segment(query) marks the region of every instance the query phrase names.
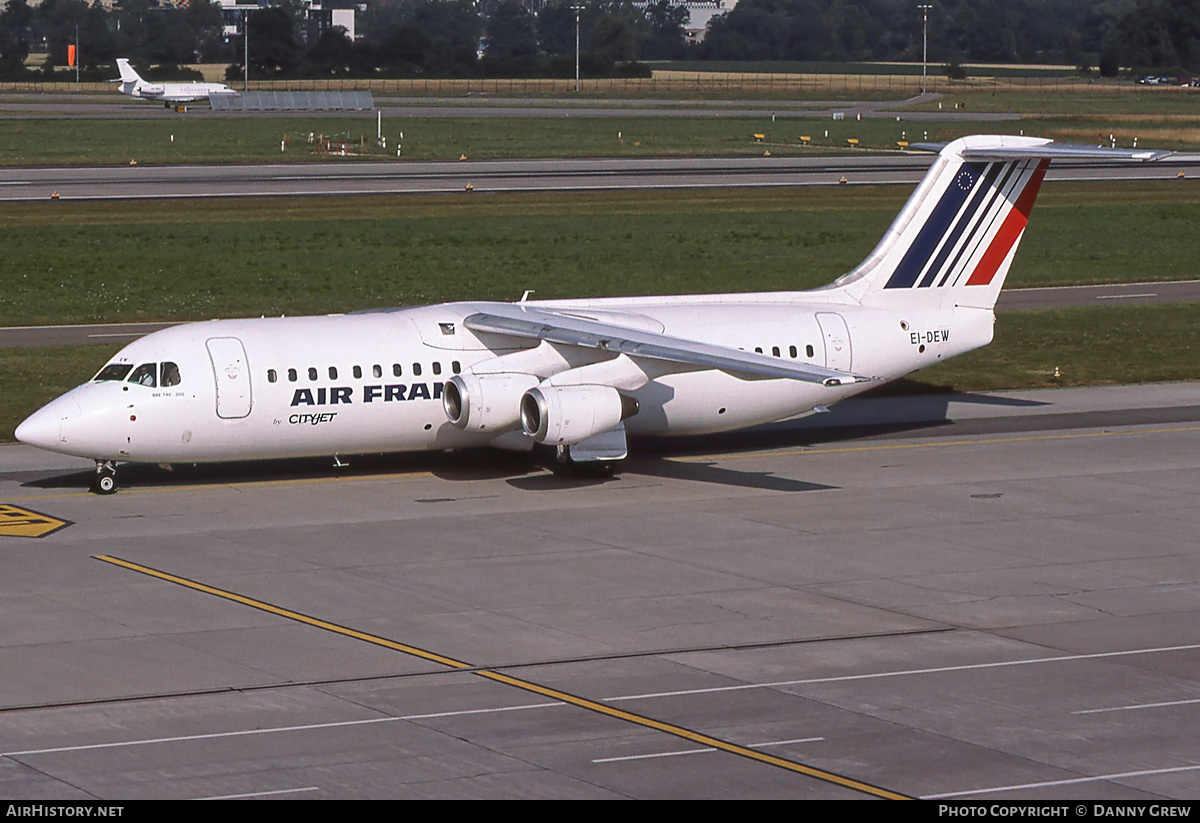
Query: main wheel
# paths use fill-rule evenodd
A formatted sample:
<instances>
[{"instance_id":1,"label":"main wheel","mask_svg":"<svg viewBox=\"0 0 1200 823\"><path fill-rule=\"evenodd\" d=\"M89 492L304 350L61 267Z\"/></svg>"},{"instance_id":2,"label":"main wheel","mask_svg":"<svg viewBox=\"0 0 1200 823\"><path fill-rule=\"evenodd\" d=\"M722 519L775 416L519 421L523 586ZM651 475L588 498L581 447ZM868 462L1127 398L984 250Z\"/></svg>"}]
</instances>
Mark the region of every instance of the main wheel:
<instances>
[{"instance_id":1,"label":"main wheel","mask_svg":"<svg viewBox=\"0 0 1200 823\"><path fill-rule=\"evenodd\" d=\"M94 493L103 495L114 494L117 490L117 486L115 474L115 469L106 467L98 469L92 481L91 488Z\"/></svg>"},{"instance_id":2,"label":"main wheel","mask_svg":"<svg viewBox=\"0 0 1200 823\"><path fill-rule=\"evenodd\" d=\"M558 446L556 452L554 462L551 467L552 471L558 476L595 479L603 479L612 477L615 473L617 461L574 461L570 454L570 447Z\"/></svg>"}]
</instances>

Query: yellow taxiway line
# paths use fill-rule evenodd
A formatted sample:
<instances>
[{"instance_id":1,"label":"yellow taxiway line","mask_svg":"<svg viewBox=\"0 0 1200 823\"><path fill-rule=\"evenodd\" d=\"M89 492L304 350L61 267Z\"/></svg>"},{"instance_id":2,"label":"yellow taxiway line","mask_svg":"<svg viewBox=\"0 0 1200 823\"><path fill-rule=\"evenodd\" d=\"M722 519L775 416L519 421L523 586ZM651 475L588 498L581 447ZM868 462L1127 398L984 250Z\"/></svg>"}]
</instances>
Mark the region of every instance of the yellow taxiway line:
<instances>
[{"instance_id":1,"label":"yellow taxiway line","mask_svg":"<svg viewBox=\"0 0 1200 823\"><path fill-rule=\"evenodd\" d=\"M725 741L696 731L610 706L605 704L488 669L478 669L465 662L424 649L360 631L119 558L108 555L97 555L94 559L259 610L312 627L413 656L454 669L467 670L479 677L553 699L613 718L658 731L716 749L879 798L890 799L912 799L905 795L831 772Z\"/></svg>"}]
</instances>

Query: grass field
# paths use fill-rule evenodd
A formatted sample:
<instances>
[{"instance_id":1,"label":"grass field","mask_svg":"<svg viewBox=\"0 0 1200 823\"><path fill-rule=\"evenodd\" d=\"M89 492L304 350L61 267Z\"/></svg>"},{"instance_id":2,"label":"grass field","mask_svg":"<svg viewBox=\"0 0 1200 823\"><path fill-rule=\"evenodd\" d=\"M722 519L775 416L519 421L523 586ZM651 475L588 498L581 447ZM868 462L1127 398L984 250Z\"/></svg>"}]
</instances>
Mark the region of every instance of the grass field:
<instances>
[{"instance_id":1,"label":"grass field","mask_svg":"<svg viewBox=\"0 0 1200 823\"><path fill-rule=\"evenodd\" d=\"M777 154L813 152L799 143L799 135L813 136L816 147L847 150L847 138L859 138L865 146L894 149L904 133L917 140L913 125L888 120L838 121L795 116L780 111L774 124L769 117L743 117L431 118L395 118L383 120L390 151L375 153L376 158L396 160L396 146L402 148L401 160L458 160L464 153L470 160L558 157L757 156L768 149ZM307 135L348 135L350 139L372 145L377 124L369 111L361 115L238 119L233 129L227 119L178 117L164 112L162 120L0 120L0 165L120 165L135 160L140 164L283 162L358 162L315 154ZM959 128L961 123L922 123L920 128L934 136L939 128ZM1014 133L1021 125L1006 123L1001 130ZM755 133L766 133L767 145L755 141Z\"/></svg>"},{"instance_id":2,"label":"grass field","mask_svg":"<svg viewBox=\"0 0 1200 823\"><path fill-rule=\"evenodd\" d=\"M1088 143L1115 133L1120 145L1128 146L1136 136L1141 146L1171 149L1200 149L1200 116L1131 113L1043 116L1001 121L940 120L922 121L888 118L833 121L793 109L777 111L774 123L769 115L709 117L384 118L383 126L389 149L373 153L375 158L395 160L398 145L405 160L470 160L560 157L761 156L767 150L778 156L851 151L846 140L858 139L862 148L897 150L897 141L944 140L968 133L1022 133ZM356 115L236 119L194 118L163 112L161 118L141 120L102 119L0 120L0 166L65 165L181 164L275 162L365 162L319 155L309 143L307 135L344 136L373 148L376 123L370 112ZM801 134L813 138L810 146L800 144ZM754 134L765 134L765 143L756 142Z\"/></svg>"},{"instance_id":3,"label":"grass field","mask_svg":"<svg viewBox=\"0 0 1200 823\"><path fill-rule=\"evenodd\" d=\"M515 299L529 287L541 298L794 289L818 286L851 269L870 251L909 194L907 187L480 195L470 194L390 198L327 198L142 202L0 204L0 262L7 282L0 294L0 325L155 320L333 312L470 298ZM1190 179L1105 187L1089 184L1047 184L1036 208L1009 282L1016 286L1051 285L1187 278L1195 275L1195 227L1200 224L1200 186Z\"/></svg>"}]
</instances>

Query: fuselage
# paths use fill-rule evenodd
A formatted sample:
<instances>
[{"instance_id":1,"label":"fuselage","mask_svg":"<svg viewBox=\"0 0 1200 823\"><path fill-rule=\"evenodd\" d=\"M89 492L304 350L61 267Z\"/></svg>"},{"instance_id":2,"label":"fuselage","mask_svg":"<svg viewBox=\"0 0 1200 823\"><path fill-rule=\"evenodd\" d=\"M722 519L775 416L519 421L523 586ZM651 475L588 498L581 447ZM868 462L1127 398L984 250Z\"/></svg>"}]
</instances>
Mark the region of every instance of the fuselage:
<instances>
[{"instance_id":1,"label":"fuselage","mask_svg":"<svg viewBox=\"0 0 1200 823\"><path fill-rule=\"evenodd\" d=\"M200 462L494 446L514 448L526 440L518 425L503 431L465 431L451 424L443 407L443 389L451 376L509 370L506 362L544 382L614 363L612 352L471 332L463 320L493 303L453 303L427 307L313 317L222 320L180 325L143 337L121 350L95 378L60 397L26 420L16 431L18 439L46 449L102 461ZM646 331L864 374L887 381L991 341L993 317L991 310L895 312L831 302L823 292L758 295L718 295L546 302L528 304ZM630 434L675 435L725 431L806 414L871 387L872 383L832 386L782 379L753 378L713 369L683 369L665 363L659 373L651 362L647 379L627 391L638 403L638 412L623 423Z\"/></svg>"},{"instance_id":2,"label":"fuselage","mask_svg":"<svg viewBox=\"0 0 1200 823\"><path fill-rule=\"evenodd\" d=\"M235 94L232 89L223 84L215 83L168 83L154 84L143 81L129 83L122 83L120 91L134 98L152 100L169 103L180 103L207 100L214 94Z\"/></svg>"}]
</instances>

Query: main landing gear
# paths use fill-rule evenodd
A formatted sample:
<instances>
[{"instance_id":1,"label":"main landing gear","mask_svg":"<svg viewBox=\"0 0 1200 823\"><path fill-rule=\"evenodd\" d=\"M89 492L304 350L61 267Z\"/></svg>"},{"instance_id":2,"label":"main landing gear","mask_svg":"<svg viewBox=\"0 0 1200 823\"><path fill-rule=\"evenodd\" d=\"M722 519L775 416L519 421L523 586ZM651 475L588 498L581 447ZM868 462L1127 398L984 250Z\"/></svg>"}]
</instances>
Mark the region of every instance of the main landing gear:
<instances>
[{"instance_id":1,"label":"main landing gear","mask_svg":"<svg viewBox=\"0 0 1200 823\"><path fill-rule=\"evenodd\" d=\"M91 483L91 489L93 493L104 495L112 494L117 491L116 466L112 461L96 461L96 468Z\"/></svg>"},{"instance_id":2,"label":"main landing gear","mask_svg":"<svg viewBox=\"0 0 1200 823\"><path fill-rule=\"evenodd\" d=\"M606 479L614 476L618 460L578 460L573 457L569 446L557 446L554 463L551 468L554 473L561 476L594 479Z\"/></svg>"}]
</instances>

